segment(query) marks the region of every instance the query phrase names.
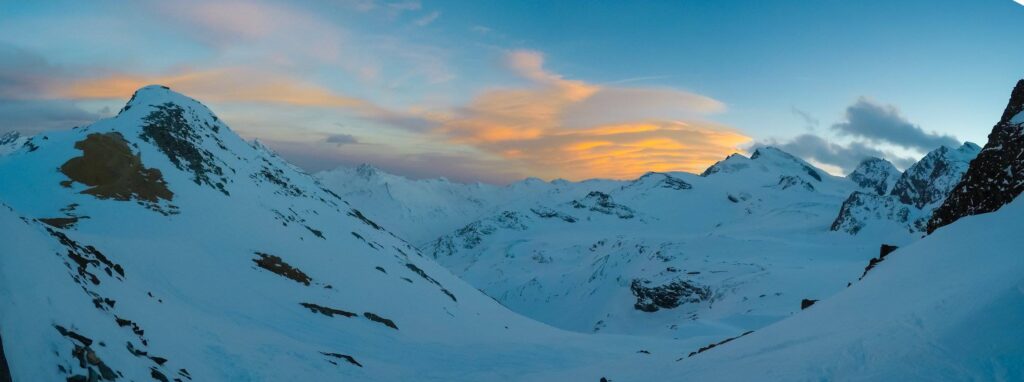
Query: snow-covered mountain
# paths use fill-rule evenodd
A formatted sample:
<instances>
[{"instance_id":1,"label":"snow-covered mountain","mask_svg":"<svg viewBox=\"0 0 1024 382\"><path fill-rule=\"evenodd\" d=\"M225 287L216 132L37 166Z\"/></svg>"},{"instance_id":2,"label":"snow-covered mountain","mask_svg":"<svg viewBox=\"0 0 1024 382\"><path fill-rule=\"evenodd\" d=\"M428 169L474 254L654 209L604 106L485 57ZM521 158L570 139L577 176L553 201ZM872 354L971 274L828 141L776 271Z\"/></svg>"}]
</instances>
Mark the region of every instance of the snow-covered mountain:
<instances>
[{"instance_id":1,"label":"snow-covered mountain","mask_svg":"<svg viewBox=\"0 0 1024 382\"><path fill-rule=\"evenodd\" d=\"M23 146L27 142L27 138L20 135L18 132L10 131L0 136L0 156L14 152Z\"/></svg>"},{"instance_id":2,"label":"snow-covered mountain","mask_svg":"<svg viewBox=\"0 0 1024 382\"><path fill-rule=\"evenodd\" d=\"M0 160L0 380L137 381L276 380L444 381L857 380L1024 380L1024 332L1016 328L1024 310L1020 226L1024 216L1015 181L1024 96L1023 80L985 149L957 184L952 170L967 155L948 148L899 176L907 191L877 192L896 175L881 162L861 166L859 180L832 176L771 146L728 157L701 174L649 173L633 181L545 182L533 179L501 187L395 177L369 167L306 175L257 142L244 142L202 104L158 85L140 89L117 116L85 127L22 138ZM890 216L874 220L855 236L829 230L838 210L852 195L880 198L913 210L945 203L940 224L953 224L920 239ZM407 240L395 229L426 237L416 226L433 224L446 231L431 240ZM984 176L1002 168L1006 177ZM953 196L940 193L952 182Z\"/></svg>"},{"instance_id":3,"label":"snow-covered mountain","mask_svg":"<svg viewBox=\"0 0 1024 382\"><path fill-rule=\"evenodd\" d=\"M581 332L633 334L678 338L725 338L753 330L799 311L802 298L825 298L855 280L883 240L879 238L853 238L828 232L828 228L844 198L859 187L851 181L830 175L779 149L767 147L756 150L749 158L736 153L708 169L702 176L684 173L650 173L615 187L583 188L558 198L548 197L477 220L420 248L452 271L513 310L558 327ZM884 240L902 242L912 239L909 235L897 233Z\"/></svg>"},{"instance_id":4,"label":"snow-covered mountain","mask_svg":"<svg viewBox=\"0 0 1024 382\"><path fill-rule=\"evenodd\" d=\"M895 229L904 229L910 232L924 232L933 210L943 202L960 180L971 162L981 150L975 143L967 142L957 148L941 147L930 152L896 178L888 193L880 193L885 187L880 187L897 175L877 160L866 160L847 177L866 190L852 192L843 204L830 229L857 235L867 227L876 232L886 232Z\"/></svg>"},{"instance_id":5,"label":"snow-covered mountain","mask_svg":"<svg viewBox=\"0 0 1024 382\"><path fill-rule=\"evenodd\" d=\"M900 177L902 173L890 162L881 158L872 157L863 161L846 177L862 188L872 191L878 195L884 195L889 194Z\"/></svg>"},{"instance_id":6,"label":"snow-covered mountain","mask_svg":"<svg viewBox=\"0 0 1024 382\"><path fill-rule=\"evenodd\" d=\"M32 137L24 148L0 158L0 339L14 381L176 380L467 380L502 379L556 367L562 372L610 358L636 358L637 340L592 337L560 331L518 316L455 277L308 176L259 146L243 141L202 104L160 86L141 88L117 116L82 128ZM597 370L578 371L592 381L600 378ZM499 361L514 356L518 362ZM580 354L568 360L562 354Z\"/></svg>"},{"instance_id":7,"label":"snow-covered mountain","mask_svg":"<svg viewBox=\"0 0 1024 382\"><path fill-rule=\"evenodd\" d=\"M613 187L617 182L598 180L577 183L560 180L546 182L536 178L528 178L503 187L480 183L466 184L449 181L443 178L415 180L387 173L367 164L354 168L341 167L315 174L322 183L344 199L364 207L368 216L386 226L401 237L417 244L428 242L470 222L498 212L502 209L542 199L593 187L604 188Z\"/></svg>"}]
</instances>

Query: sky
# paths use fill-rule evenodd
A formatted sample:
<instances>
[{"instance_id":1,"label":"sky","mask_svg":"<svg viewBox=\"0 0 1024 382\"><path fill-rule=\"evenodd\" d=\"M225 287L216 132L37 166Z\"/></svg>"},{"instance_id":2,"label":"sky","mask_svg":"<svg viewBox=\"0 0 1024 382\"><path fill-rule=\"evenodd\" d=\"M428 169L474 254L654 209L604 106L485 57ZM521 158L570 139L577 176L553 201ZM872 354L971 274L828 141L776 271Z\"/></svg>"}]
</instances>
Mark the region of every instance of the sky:
<instances>
[{"instance_id":1,"label":"sky","mask_svg":"<svg viewBox=\"0 0 1024 382\"><path fill-rule=\"evenodd\" d=\"M545 179L634 178L648 171L700 171L729 154L767 145L777 146L837 175L848 172L867 156L884 157L903 169L934 148L970 141L982 144L1002 111L1015 81L1024 77L1024 7L1011 0L917 0L637 1L433 1L429 0L38 2L0 0L0 133L11 130L29 134L84 125L115 114L138 87L159 83L204 102L245 139L258 139L309 172L365 163L411 178L443 177L464 182L506 183L529 176Z\"/></svg>"}]
</instances>

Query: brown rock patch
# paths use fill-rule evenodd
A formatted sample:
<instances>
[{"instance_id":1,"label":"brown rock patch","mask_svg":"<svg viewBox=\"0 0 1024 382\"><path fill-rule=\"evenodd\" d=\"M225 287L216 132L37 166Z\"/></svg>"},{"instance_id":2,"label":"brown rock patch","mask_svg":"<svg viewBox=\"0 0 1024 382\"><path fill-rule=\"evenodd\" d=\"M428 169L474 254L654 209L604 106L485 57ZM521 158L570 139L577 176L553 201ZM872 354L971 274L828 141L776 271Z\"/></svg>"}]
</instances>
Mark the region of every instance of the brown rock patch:
<instances>
[{"instance_id":1,"label":"brown rock patch","mask_svg":"<svg viewBox=\"0 0 1024 382\"><path fill-rule=\"evenodd\" d=\"M123 201L134 199L154 203L161 199L170 201L174 194L169 190L158 169L144 168L139 155L133 154L127 142L119 132L89 134L84 140L75 143L75 148L82 151L83 155L69 160L61 166L60 170L73 181L92 187L82 192L103 199L111 199Z\"/></svg>"},{"instance_id":2,"label":"brown rock patch","mask_svg":"<svg viewBox=\"0 0 1024 382\"><path fill-rule=\"evenodd\" d=\"M290 279L308 286L312 280L310 277L300 270L291 266L283 261L280 257L264 253L256 252L259 257L252 260L259 266L259 267L279 275Z\"/></svg>"}]
</instances>

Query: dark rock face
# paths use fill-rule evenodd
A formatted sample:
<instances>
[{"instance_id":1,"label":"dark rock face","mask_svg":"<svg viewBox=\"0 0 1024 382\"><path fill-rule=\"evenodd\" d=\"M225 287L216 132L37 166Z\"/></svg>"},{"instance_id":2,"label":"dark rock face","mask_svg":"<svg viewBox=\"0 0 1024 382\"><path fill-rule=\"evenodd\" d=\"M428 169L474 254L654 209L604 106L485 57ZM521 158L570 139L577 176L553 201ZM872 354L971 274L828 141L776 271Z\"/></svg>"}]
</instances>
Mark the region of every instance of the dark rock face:
<instances>
[{"instance_id":1,"label":"dark rock face","mask_svg":"<svg viewBox=\"0 0 1024 382\"><path fill-rule=\"evenodd\" d=\"M253 259L257 266L274 273L305 285L309 286L312 279L299 269L295 268L283 261L280 257L264 253L256 252L257 258Z\"/></svg>"},{"instance_id":2,"label":"dark rock face","mask_svg":"<svg viewBox=\"0 0 1024 382\"><path fill-rule=\"evenodd\" d=\"M747 335L753 333L753 331L747 331L735 337L731 337L716 343L713 343L706 346L700 348L696 351L689 353L688 357L692 357L698 354L702 353L718 346L720 346ZM682 358L675 360L678 361L682 360Z\"/></svg>"},{"instance_id":3,"label":"dark rock face","mask_svg":"<svg viewBox=\"0 0 1024 382\"><path fill-rule=\"evenodd\" d=\"M6 359L4 351L2 342L2 338L0 338L0 382L11 382L12 380L8 363Z\"/></svg>"},{"instance_id":4,"label":"dark rock face","mask_svg":"<svg viewBox=\"0 0 1024 382\"><path fill-rule=\"evenodd\" d=\"M380 323L393 329L398 330L397 325L391 320L380 316L374 313L370 312L364 312L364 317L372 321Z\"/></svg>"},{"instance_id":5,"label":"dark rock face","mask_svg":"<svg viewBox=\"0 0 1024 382\"><path fill-rule=\"evenodd\" d=\"M622 219L630 219L634 217L634 211L629 207L615 203L612 199L610 195L599 191L591 191L586 197L580 200L573 200L570 204L573 208L580 209L588 209L592 211L608 215L614 215Z\"/></svg>"},{"instance_id":6,"label":"dark rock face","mask_svg":"<svg viewBox=\"0 0 1024 382\"><path fill-rule=\"evenodd\" d=\"M360 367L362 366L355 358L349 355L339 353L329 352L319 352L325 356L344 360L353 365ZM328 360L328 362L336 365L336 362Z\"/></svg>"},{"instance_id":7,"label":"dark rock face","mask_svg":"<svg viewBox=\"0 0 1024 382\"><path fill-rule=\"evenodd\" d=\"M893 221L899 223L907 223L910 218L910 210L908 206L900 203L890 196L881 196L870 193L854 191L842 205L839 214L831 226L831 231L842 231L851 234L856 234L868 224L871 219L881 219Z\"/></svg>"},{"instance_id":8,"label":"dark rock face","mask_svg":"<svg viewBox=\"0 0 1024 382\"><path fill-rule=\"evenodd\" d=\"M874 268L886 258L890 254L896 250L899 246L896 246L885 244L880 245L879 257L870 259L869 263L865 268L863 273L860 279L864 278L868 272Z\"/></svg>"},{"instance_id":9,"label":"dark rock face","mask_svg":"<svg viewBox=\"0 0 1024 382\"><path fill-rule=\"evenodd\" d=\"M215 125L209 125L202 128L192 126L186 116L186 112L181 106L171 103L160 105L155 105L156 110L152 112L144 118L145 124L140 138L157 146L178 169L192 173L194 182L201 185L205 184L228 195L225 186L228 182L223 169L217 163L216 155L202 148L199 144L204 137L213 139L223 148L223 144L216 135L209 133L218 131L219 127Z\"/></svg>"},{"instance_id":10,"label":"dark rock face","mask_svg":"<svg viewBox=\"0 0 1024 382\"><path fill-rule=\"evenodd\" d=\"M11 143L19 139L21 135L17 132L13 131L10 131L0 136L0 145L3 145Z\"/></svg>"},{"instance_id":11,"label":"dark rock face","mask_svg":"<svg viewBox=\"0 0 1024 382\"><path fill-rule=\"evenodd\" d=\"M814 305L818 300L816 299L802 299L801 304L801 310L807 309L808 308Z\"/></svg>"},{"instance_id":12,"label":"dark rock face","mask_svg":"<svg viewBox=\"0 0 1024 382\"><path fill-rule=\"evenodd\" d=\"M735 153L729 155L724 159L715 163L699 175L702 177L706 177L721 172L734 172L750 166L742 161L748 159L741 154Z\"/></svg>"},{"instance_id":13,"label":"dark rock face","mask_svg":"<svg viewBox=\"0 0 1024 382\"><path fill-rule=\"evenodd\" d=\"M777 186L782 189L787 189L794 188L802 189L808 191L814 191L814 186L810 183L806 181L802 178L797 176L782 175L784 176L780 176Z\"/></svg>"},{"instance_id":14,"label":"dark rock face","mask_svg":"<svg viewBox=\"0 0 1024 382\"><path fill-rule=\"evenodd\" d=\"M966 171L972 159L977 156L980 148L972 143L966 142L960 148L954 149L944 146L930 152L923 158L912 166L896 181L891 194L899 199L901 203L914 206L920 208L942 202L953 189Z\"/></svg>"},{"instance_id":15,"label":"dark rock face","mask_svg":"<svg viewBox=\"0 0 1024 382\"><path fill-rule=\"evenodd\" d=\"M635 279L631 282L630 289L637 300L633 308L646 312L654 312L660 309L672 309L684 303L696 303L710 299L712 293L708 287L698 285L688 281L678 280L664 285L650 286L651 282L647 280Z\"/></svg>"},{"instance_id":16,"label":"dark rock face","mask_svg":"<svg viewBox=\"0 0 1024 382\"><path fill-rule=\"evenodd\" d=\"M639 178L633 181L629 184L622 187L622 189L637 188L642 187L646 189L650 189L659 188L675 190L685 190L692 189L692 185L679 178L670 175L665 173L653 172L648 172Z\"/></svg>"},{"instance_id":17,"label":"dark rock face","mask_svg":"<svg viewBox=\"0 0 1024 382\"><path fill-rule=\"evenodd\" d=\"M945 202L935 211L927 227L928 234L963 217L995 211L1017 197L1024 189L1024 114L1024 80L1019 80L1013 91L1008 104L1000 120L989 135L987 143Z\"/></svg>"},{"instance_id":18,"label":"dark rock face","mask_svg":"<svg viewBox=\"0 0 1024 382\"><path fill-rule=\"evenodd\" d=\"M548 207L538 206L529 210L539 217L547 219L553 218L557 218L562 220L568 223L574 223L578 221L578 219L570 215L564 214Z\"/></svg>"},{"instance_id":19,"label":"dark rock face","mask_svg":"<svg viewBox=\"0 0 1024 382\"><path fill-rule=\"evenodd\" d=\"M896 177L899 172L894 169L885 170L892 165L880 159L868 159L847 177L865 189L864 191L856 191L844 202L836 219L831 226L831 230L856 234L874 220L886 220L905 226L911 233L924 231L934 209L945 200L967 170L971 161L979 153L978 145L967 142L958 148L941 147L930 152L896 179L889 194L877 194L886 189L888 182Z\"/></svg>"},{"instance_id":20,"label":"dark rock face","mask_svg":"<svg viewBox=\"0 0 1024 382\"><path fill-rule=\"evenodd\" d=\"M868 158L861 162L856 169L846 177L861 188L874 191L878 195L887 195L900 174L900 173L892 163L884 159L878 158Z\"/></svg>"},{"instance_id":21,"label":"dark rock face","mask_svg":"<svg viewBox=\"0 0 1024 382\"><path fill-rule=\"evenodd\" d=\"M304 302L299 304L308 309L312 312L322 314L329 317L333 317L337 315L350 318L356 316L357 314L350 312L338 309L328 307L312 303L306 303Z\"/></svg>"}]
</instances>

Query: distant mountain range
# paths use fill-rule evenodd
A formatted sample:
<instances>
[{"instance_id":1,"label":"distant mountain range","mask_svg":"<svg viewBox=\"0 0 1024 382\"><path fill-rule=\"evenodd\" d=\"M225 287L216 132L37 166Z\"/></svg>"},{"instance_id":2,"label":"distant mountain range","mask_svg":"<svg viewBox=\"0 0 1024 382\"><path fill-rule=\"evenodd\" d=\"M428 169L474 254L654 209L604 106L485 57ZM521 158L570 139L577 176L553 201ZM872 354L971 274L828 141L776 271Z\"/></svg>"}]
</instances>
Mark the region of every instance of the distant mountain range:
<instances>
[{"instance_id":1,"label":"distant mountain range","mask_svg":"<svg viewBox=\"0 0 1024 382\"><path fill-rule=\"evenodd\" d=\"M733 154L699 173L650 173L633 180L551 181L528 179L506 186L406 179L366 165L307 175L258 142L245 142L201 103L159 85L139 89L117 116L85 127L28 136L0 136L0 378L26 381L415 380L639 381L644 380L1024 380L1024 332L1016 328L1024 302L1020 291L1023 208L1014 198L1024 189L1024 84L1021 80L983 149L972 143L936 149L902 173L884 159L868 158L847 177L835 177L775 147L761 147L748 156Z\"/></svg>"}]
</instances>

